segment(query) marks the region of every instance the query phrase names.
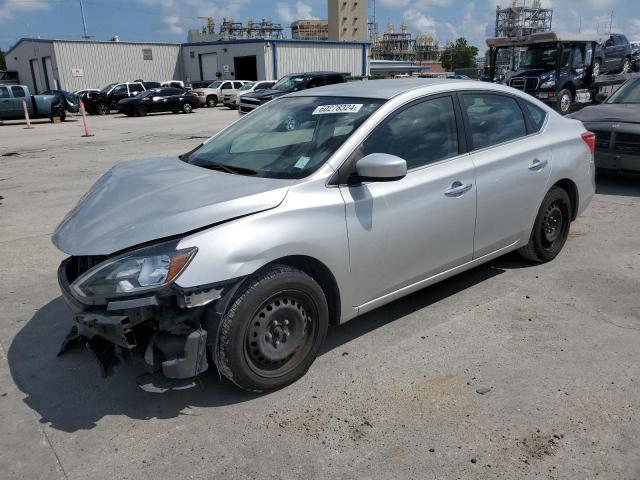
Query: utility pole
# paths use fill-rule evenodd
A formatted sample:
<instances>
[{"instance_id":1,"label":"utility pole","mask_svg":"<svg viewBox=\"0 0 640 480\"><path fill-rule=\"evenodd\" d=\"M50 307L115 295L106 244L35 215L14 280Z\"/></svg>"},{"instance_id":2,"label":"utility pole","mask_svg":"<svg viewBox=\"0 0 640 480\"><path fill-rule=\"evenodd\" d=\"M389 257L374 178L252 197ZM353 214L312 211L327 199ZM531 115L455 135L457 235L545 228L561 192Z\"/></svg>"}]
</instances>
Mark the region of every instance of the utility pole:
<instances>
[{"instance_id":1,"label":"utility pole","mask_svg":"<svg viewBox=\"0 0 640 480\"><path fill-rule=\"evenodd\" d=\"M611 34L613 18L614 11L612 9L610 16L609 33L610 34Z\"/></svg>"},{"instance_id":2,"label":"utility pole","mask_svg":"<svg viewBox=\"0 0 640 480\"><path fill-rule=\"evenodd\" d=\"M81 14L84 34L83 37L84 40L89 40L91 37L88 35L87 30L85 18L83 5L83 1L79 0Z\"/></svg>"}]
</instances>

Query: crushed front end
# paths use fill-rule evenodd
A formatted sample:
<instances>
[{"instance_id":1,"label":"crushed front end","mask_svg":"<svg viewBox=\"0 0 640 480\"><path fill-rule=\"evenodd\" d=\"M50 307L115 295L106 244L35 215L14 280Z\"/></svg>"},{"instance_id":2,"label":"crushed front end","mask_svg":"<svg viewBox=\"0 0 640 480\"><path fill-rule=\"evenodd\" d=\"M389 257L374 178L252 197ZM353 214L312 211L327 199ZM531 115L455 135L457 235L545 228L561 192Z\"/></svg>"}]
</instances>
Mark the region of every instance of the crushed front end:
<instances>
[{"instance_id":1,"label":"crushed front end","mask_svg":"<svg viewBox=\"0 0 640 480\"><path fill-rule=\"evenodd\" d=\"M72 256L63 261L58 270L58 279L64 298L74 312L74 326L61 347L60 354L77 344L85 344L98 361L103 377L111 375L115 366L124 361L139 359L146 365L148 372L167 381L189 383L197 376L208 369L207 348L214 340L218 317L212 305L230 294L234 284L212 285L196 289L183 290L173 283L195 254L195 250L177 251L175 242L137 250L112 257L98 256Z\"/></svg>"}]
</instances>

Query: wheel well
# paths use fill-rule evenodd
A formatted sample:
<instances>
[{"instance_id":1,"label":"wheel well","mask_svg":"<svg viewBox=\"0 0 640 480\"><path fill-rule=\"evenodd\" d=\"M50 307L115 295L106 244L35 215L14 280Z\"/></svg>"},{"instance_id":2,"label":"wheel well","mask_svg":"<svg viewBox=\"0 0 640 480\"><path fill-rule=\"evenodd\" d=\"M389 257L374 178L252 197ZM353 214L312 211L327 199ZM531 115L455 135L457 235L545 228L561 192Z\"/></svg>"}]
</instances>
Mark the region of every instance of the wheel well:
<instances>
[{"instance_id":1,"label":"wheel well","mask_svg":"<svg viewBox=\"0 0 640 480\"><path fill-rule=\"evenodd\" d=\"M579 198L577 188L574 182L568 179L562 179L553 185L561 188L566 191L571 201L572 213L572 221L576 219L577 215Z\"/></svg>"},{"instance_id":2,"label":"wheel well","mask_svg":"<svg viewBox=\"0 0 640 480\"><path fill-rule=\"evenodd\" d=\"M218 96L215 94L210 94L206 96L207 100L211 98L217 99L216 100L217 102Z\"/></svg>"},{"instance_id":3,"label":"wheel well","mask_svg":"<svg viewBox=\"0 0 640 480\"><path fill-rule=\"evenodd\" d=\"M312 257L299 255L300 256L293 256L283 257L273 261L271 264L284 264L298 269L303 271L316 280L323 290L326 296L328 304L331 324L338 324L340 319L341 312L340 303L340 294L337 283L333 274L322 262Z\"/></svg>"},{"instance_id":4,"label":"wheel well","mask_svg":"<svg viewBox=\"0 0 640 480\"><path fill-rule=\"evenodd\" d=\"M575 91L576 91L575 87L571 82L564 84L560 90L567 89L572 92L572 96L575 96Z\"/></svg>"}]
</instances>

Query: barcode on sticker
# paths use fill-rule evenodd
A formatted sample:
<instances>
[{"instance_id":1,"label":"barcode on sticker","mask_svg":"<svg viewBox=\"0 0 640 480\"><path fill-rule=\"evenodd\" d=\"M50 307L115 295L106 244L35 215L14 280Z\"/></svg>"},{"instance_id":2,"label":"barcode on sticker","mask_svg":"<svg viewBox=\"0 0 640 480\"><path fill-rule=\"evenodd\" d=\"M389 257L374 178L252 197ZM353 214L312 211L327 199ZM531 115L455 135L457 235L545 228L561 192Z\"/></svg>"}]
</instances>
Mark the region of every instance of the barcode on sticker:
<instances>
[{"instance_id":1,"label":"barcode on sticker","mask_svg":"<svg viewBox=\"0 0 640 480\"><path fill-rule=\"evenodd\" d=\"M312 115L328 114L339 113L357 113L361 108L364 104L336 104L332 105L326 105L318 106L312 113Z\"/></svg>"}]
</instances>

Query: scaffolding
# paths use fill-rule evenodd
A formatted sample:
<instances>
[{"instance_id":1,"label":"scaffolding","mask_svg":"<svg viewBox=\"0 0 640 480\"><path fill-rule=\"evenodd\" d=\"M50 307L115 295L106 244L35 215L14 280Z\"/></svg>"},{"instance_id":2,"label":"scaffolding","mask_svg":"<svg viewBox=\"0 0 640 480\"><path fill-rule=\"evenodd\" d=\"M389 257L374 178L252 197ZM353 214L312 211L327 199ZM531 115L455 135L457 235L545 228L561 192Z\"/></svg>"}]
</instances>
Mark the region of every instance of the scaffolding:
<instances>
[{"instance_id":1,"label":"scaffolding","mask_svg":"<svg viewBox=\"0 0 640 480\"><path fill-rule=\"evenodd\" d=\"M329 36L328 25L328 20L296 20L291 25L292 39L311 40L328 40Z\"/></svg>"},{"instance_id":2,"label":"scaffolding","mask_svg":"<svg viewBox=\"0 0 640 480\"><path fill-rule=\"evenodd\" d=\"M395 31L396 27L394 22L390 22L387 26L387 31L380 36L376 35L371 47L371 58L377 60L387 60L421 62L432 62L439 60L440 50L437 42L430 34L420 34L414 39L408 29L406 22L401 23L400 33Z\"/></svg>"},{"instance_id":3,"label":"scaffolding","mask_svg":"<svg viewBox=\"0 0 640 480\"><path fill-rule=\"evenodd\" d=\"M527 36L536 33L547 32L551 31L552 25L553 9L542 8L541 0L513 0L511 6L503 8L499 6L496 7L495 37L506 37ZM510 49L501 49L498 53L496 60L496 66L505 69L515 69L519 65L524 49L520 48L514 48Z\"/></svg>"},{"instance_id":4,"label":"scaffolding","mask_svg":"<svg viewBox=\"0 0 640 480\"><path fill-rule=\"evenodd\" d=\"M276 24L269 20L262 19L262 22L255 22L252 20L248 20L246 25L241 22L236 22L232 19L223 18L219 33L222 40L249 39L279 39L284 38L284 30L281 24Z\"/></svg>"}]
</instances>

